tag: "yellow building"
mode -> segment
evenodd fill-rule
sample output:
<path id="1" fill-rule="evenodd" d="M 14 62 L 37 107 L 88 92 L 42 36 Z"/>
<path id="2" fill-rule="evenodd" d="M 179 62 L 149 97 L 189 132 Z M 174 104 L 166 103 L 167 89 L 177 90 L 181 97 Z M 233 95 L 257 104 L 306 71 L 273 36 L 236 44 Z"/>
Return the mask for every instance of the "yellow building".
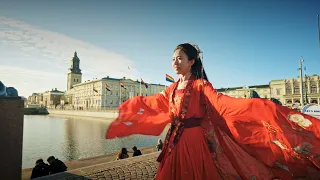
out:
<path id="1" fill-rule="evenodd" d="M 61 98 L 64 96 L 65 92 L 60 91 L 56 88 L 49 91 L 46 91 L 42 93 L 34 93 L 30 96 L 28 98 L 28 104 L 30 104 L 48 107 L 53 107 L 60 104 L 61 102 Z"/>
<path id="2" fill-rule="evenodd" d="M 257 97 L 257 95 L 261 98 L 267 98 L 269 99 L 271 97 L 269 85 L 256 85 L 254 86 L 247 86 L 239 87 L 223 88 L 217 89 L 217 92 L 225 94 L 232 97 L 239 98 L 248 98 Z"/>
<path id="3" fill-rule="evenodd" d="M 301 97 L 300 86 L 301 82 L 299 77 L 295 78 L 278 80 L 273 80 L 267 85 L 248 86 L 240 87 L 225 88 L 217 89 L 218 92 L 226 94 L 232 97 L 239 98 L 252 98 L 256 92 L 260 98 L 266 98 L 268 99 L 273 98 L 279 100 L 283 105 L 287 106 L 291 106 L 295 104 L 300 105 Z M 307 102 L 310 103 L 320 104 L 320 75 L 314 75 L 303 78 L 303 83 L 304 99 L 307 99 Z"/>
<path id="4" fill-rule="evenodd" d="M 32 95 L 28 97 L 28 104 L 41 104 L 39 103 L 43 100 L 43 96 L 42 93 L 32 93 Z"/>
<path id="5" fill-rule="evenodd" d="M 300 87 L 301 81 L 299 77 L 295 78 L 289 79 L 276 80 L 272 80 L 270 83 L 272 97 L 276 98 L 284 104 L 287 105 L 291 105 L 295 103 L 300 104 L 301 100 L 301 92 Z M 320 85 L 320 79 L 319 75 L 314 75 L 312 76 L 304 77 L 303 80 L 303 84 L 304 98 L 308 100 L 307 101 L 308 103 L 312 103 L 319 104 L 320 100 L 320 91 L 319 93 Z"/>
<path id="6" fill-rule="evenodd" d="M 65 92 L 60 91 L 56 88 L 49 91 L 45 91 L 47 92 L 42 93 L 42 99 L 40 103 L 40 105 L 42 105 L 46 107 L 50 106 L 54 106 L 59 105 L 61 101 L 60 101 L 62 96 L 63 96 Z"/>

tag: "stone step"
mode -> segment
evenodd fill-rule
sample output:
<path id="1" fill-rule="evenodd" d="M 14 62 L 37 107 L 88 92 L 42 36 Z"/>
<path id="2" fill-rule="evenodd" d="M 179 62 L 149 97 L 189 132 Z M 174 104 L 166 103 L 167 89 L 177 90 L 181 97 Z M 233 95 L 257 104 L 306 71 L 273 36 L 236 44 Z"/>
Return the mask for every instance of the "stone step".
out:
<path id="1" fill-rule="evenodd" d="M 159 156 L 160 151 L 155 153 L 151 153 L 143 155 L 137 157 L 133 157 L 121 160 L 103 163 L 82 168 L 76 169 L 62 173 L 52 175 L 43 177 L 36 179 L 47 180 L 85 180 L 89 179 L 98 180 L 102 180 L 106 179 L 111 180 L 125 180 L 129 179 L 134 180 L 145 180 L 154 179 L 156 175 L 158 164 L 155 159 Z"/>

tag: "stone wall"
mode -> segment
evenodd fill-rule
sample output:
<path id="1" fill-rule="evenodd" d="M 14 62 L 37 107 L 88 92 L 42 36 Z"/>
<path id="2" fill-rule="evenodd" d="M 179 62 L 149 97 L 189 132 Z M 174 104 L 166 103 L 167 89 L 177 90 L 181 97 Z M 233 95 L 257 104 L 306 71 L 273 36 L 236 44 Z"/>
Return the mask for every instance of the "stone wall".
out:
<path id="1" fill-rule="evenodd" d="M 21 175 L 22 161 L 22 154 L 23 134 L 24 106 L 24 101 L 19 97 L 0 97 L 0 146 L 1 144 L 0 151 L 1 153 L 0 158 L 2 163 L 0 163 L 0 179 L 10 179 L 14 180 L 16 179 L 20 179 Z"/>

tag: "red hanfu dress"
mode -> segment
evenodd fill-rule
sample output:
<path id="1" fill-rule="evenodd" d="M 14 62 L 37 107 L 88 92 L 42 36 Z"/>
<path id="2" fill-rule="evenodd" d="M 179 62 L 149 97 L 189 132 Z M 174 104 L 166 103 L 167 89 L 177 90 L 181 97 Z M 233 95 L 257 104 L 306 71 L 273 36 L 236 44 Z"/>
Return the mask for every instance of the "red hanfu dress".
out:
<path id="1" fill-rule="evenodd" d="M 155 96 L 137 97 L 128 100 L 119 107 L 119 116 L 110 126 L 107 131 L 106 138 L 111 138 L 128 136 L 133 134 L 160 135 L 167 124 L 172 123 L 164 144 L 164 148 L 159 158 L 160 162 L 156 179 L 170 180 L 177 179 L 186 180 L 219 179 L 228 180 L 243 179 L 248 180 L 257 179 L 281 179 L 286 180 L 297 178 L 320 179 L 320 121 L 315 118 L 284 107 L 264 99 L 243 99 L 233 98 L 217 93 L 209 82 L 201 79 L 190 79 L 185 90 L 177 90 L 177 81 L 163 92 Z"/>

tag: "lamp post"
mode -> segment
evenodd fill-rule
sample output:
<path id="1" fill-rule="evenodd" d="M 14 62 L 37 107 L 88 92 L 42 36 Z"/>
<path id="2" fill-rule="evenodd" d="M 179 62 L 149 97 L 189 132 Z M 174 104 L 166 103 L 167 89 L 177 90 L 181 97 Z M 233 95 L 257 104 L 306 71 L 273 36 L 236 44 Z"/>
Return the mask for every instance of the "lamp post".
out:
<path id="1" fill-rule="evenodd" d="M 298 69 L 300 72 L 300 100 L 301 106 L 304 106 L 304 99 L 303 95 L 304 97 L 303 88 L 303 75 L 302 77 L 303 73 L 302 64 L 304 61 L 303 57 L 301 57 L 300 62 L 300 68 Z"/>

